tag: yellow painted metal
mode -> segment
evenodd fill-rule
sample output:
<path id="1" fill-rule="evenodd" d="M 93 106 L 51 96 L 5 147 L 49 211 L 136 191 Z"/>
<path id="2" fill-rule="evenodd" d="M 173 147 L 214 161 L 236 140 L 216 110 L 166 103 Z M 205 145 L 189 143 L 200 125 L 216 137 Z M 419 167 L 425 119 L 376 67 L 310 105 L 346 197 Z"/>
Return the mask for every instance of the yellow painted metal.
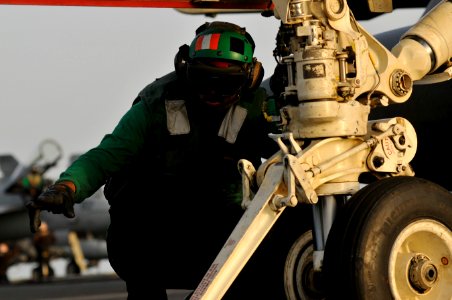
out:
<path id="1" fill-rule="evenodd" d="M 75 261 L 79 267 L 81 272 L 86 271 L 87 267 L 85 259 L 80 243 L 77 233 L 76 233 L 72 231 L 68 233 L 69 246 L 70 245 L 74 258 Z"/>

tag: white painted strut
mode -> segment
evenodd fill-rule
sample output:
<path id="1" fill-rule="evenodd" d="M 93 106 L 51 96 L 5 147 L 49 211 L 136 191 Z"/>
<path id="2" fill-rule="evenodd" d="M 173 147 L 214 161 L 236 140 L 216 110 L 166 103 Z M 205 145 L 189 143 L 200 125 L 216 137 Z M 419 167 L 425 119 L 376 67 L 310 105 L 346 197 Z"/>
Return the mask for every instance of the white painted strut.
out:
<path id="1" fill-rule="evenodd" d="M 287 190 L 283 182 L 284 165 L 280 164 L 275 164 L 270 166 L 264 179 L 258 191 L 231 234 L 191 297 L 190 300 L 216 300 L 221 299 L 245 265 L 283 211 L 285 207 L 283 207 L 277 211 L 271 209 L 269 202 L 281 192 L 286 193 Z"/>

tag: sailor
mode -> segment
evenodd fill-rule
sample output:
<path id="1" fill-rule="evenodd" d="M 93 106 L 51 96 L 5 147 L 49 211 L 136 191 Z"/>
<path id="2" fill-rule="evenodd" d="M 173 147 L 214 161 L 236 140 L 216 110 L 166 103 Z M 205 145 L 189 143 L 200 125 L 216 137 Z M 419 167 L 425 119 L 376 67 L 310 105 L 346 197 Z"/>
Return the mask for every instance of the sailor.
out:
<path id="1" fill-rule="evenodd" d="M 267 136 L 275 124 L 265 119 L 263 109 L 267 96 L 265 89 L 259 87 L 264 74 L 263 66 L 254 56 L 255 45 L 251 36 L 244 28 L 231 23 L 215 21 L 201 25 L 190 45 L 182 45 L 174 59 L 175 70 L 151 83 L 142 90 L 112 132 L 104 136 L 99 145 L 84 153 L 61 174 L 55 183 L 28 204 L 32 232 L 39 228 L 39 211 L 44 210 L 74 218 L 74 204 L 82 202 L 104 185 L 104 193 L 110 205 L 110 224 L 107 237 L 108 256 L 112 267 L 126 283 L 129 299 L 167 299 L 166 288 L 195 289 L 243 214 L 241 178 L 237 166 L 239 159 L 248 159 L 257 168 L 263 159 L 275 153 L 278 145 Z"/>

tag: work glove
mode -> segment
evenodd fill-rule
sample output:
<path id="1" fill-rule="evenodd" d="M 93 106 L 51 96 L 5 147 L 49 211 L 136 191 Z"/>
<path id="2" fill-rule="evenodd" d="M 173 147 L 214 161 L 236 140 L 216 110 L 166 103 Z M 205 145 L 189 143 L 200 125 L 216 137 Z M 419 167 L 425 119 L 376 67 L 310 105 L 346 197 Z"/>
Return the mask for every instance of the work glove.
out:
<path id="1" fill-rule="evenodd" d="M 36 198 L 27 203 L 26 206 L 28 210 L 30 222 L 30 228 L 31 232 L 35 233 L 39 228 L 41 224 L 40 214 L 41 210 L 49 211 L 55 214 L 62 214 L 69 218 L 75 218 L 74 207 L 74 196 L 75 192 L 67 185 L 63 183 L 57 183 L 50 186 L 42 193 Z"/>

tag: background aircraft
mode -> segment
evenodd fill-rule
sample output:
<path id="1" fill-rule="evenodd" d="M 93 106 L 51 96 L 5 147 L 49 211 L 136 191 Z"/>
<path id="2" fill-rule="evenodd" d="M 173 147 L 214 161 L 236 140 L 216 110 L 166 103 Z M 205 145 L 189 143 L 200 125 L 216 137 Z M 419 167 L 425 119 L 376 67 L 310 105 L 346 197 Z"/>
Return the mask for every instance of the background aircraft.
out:
<path id="1" fill-rule="evenodd" d="M 44 187 L 52 183 L 53 179 L 46 177 L 46 172 L 57 165 L 62 156 L 62 150 L 59 144 L 52 140 L 44 140 L 39 146 L 29 162 L 25 163 L 19 163 L 12 154 L 0 155 L 0 168 L 1 172 L 0 183 L 0 243 L 8 243 L 22 254 L 17 260 L 34 260 L 36 255 L 31 243 L 32 235 L 30 231 L 28 219 L 28 212 L 25 207 L 26 202 L 33 196 L 34 191 L 24 184 L 24 179 L 32 174 L 36 179 L 40 176 L 43 180 Z M 81 204 L 75 207 L 76 218 L 68 219 L 60 215 L 43 212 L 42 218 L 53 232 L 56 238 L 52 253 L 53 257 L 63 257 L 70 258 L 67 268 L 67 273 L 79 273 L 87 267 L 86 260 L 93 262 L 107 257 L 105 239 L 105 235 L 109 222 L 108 203 L 100 190 Z"/>

